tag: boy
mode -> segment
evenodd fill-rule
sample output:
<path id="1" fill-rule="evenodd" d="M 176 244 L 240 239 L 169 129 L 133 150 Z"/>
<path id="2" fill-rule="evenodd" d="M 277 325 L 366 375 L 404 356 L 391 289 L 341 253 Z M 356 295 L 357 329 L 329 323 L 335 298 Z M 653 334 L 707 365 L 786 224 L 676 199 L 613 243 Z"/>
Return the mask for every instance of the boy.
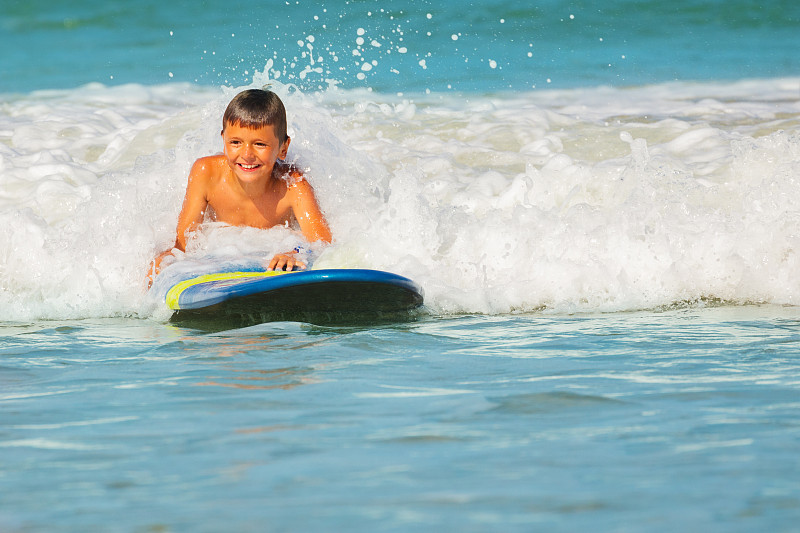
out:
<path id="1" fill-rule="evenodd" d="M 238 94 L 229 104 L 223 117 L 222 137 L 224 145 L 224 153 L 197 159 L 190 172 L 185 197 L 178 221 L 175 248 L 185 252 L 187 234 L 203 222 L 206 214 L 213 220 L 236 226 L 249 226 L 266 229 L 296 221 L 304 237 L 310 242 L 321 240 L 330 244 L 332 237 L 325 218 L 318 205 L 312 188 L 299 170 L 279 160 L 285 159 L 291 138 L 287 137 L 285 108 L 279 97 L 270 90 L 251 89 Z M 294 252 L 277 253 L 268 264 L 268 269 L 291 270 L 296 267 L 305 268 L 305 264 L 297 259 Z M 162 261 L 171 254 L 171 250 L 162 253 L 154 260 L 153 272 L 158 273 Z"/>

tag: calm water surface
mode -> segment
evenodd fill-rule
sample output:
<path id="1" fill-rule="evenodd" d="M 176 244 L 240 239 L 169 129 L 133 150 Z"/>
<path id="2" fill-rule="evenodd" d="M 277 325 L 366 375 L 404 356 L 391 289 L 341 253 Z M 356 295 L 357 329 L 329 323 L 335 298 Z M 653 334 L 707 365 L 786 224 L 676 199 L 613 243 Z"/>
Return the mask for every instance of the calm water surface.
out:
<path id="1" fill-rule="evenodd" d="M 94 320 L 68 323 L 5 324 L 0 332 L 0 494 L 0 528 L 5 531 L 436 531 L 577 531 L 793 531 L 800 518 L 800 470 L 797 466 L 800 347 L 800 310 L 766 306 L 607 314 L 429 317 L 410 324 L 361 329 L 326 329 L 287 322 L 210 335 L 145 320 Z"/>

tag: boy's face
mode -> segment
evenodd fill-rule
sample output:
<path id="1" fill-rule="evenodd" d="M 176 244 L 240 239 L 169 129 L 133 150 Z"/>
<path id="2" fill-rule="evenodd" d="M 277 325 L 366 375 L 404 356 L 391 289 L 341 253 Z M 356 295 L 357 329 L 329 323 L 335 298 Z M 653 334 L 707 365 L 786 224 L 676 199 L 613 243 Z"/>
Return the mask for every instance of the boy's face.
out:
<path id="1" fill-rule="evenodd" d="M 274 127 L 270 125 L 255 129 L 227 123 L 222 133 L 224 148 L 224 153 L 229 165 L 237 178 L 245 182 L 254 182 L 271 177 L 273 168 L 277 159 L 285 159 L 290 140 L 289 138 L 282 144 L 275 134 Z"/>

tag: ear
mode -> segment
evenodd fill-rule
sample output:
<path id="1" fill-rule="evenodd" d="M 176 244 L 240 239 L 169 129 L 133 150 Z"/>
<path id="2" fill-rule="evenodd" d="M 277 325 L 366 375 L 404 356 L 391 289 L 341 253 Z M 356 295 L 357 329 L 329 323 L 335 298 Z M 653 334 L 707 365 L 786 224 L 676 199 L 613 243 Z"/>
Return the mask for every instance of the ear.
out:
<path id="1" fill-rule="evenodd" d="M 288 151 L 289 146 L 291 141 L 291 138 L 287 136 L 286 140 L 282 146 L 278 156 L 278 158 L 282 160 L 286 159 Z"/>

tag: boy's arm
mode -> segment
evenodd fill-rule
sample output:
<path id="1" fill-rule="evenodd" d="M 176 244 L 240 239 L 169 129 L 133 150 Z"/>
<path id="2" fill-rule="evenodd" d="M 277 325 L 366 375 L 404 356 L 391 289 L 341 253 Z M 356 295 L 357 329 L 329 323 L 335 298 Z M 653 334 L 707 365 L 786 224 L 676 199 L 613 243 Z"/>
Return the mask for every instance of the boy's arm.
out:
<path id="1" fill-rule="evenodd" d="M 202 222 L 208 204 L 207 193 L 209 179 L 212 174 L 211 162 L 203 159 L 198 159 L 191 169 L 181 212 L 179 216 L 176 232 L 176 241 L 173 247 L 185 252 L 186 240 L 186 233 Z M 155 257 L 150 266 L 147 277 L 148 285 L 152 284 L 154 276 L 159 273 L 163 260 L 172 255 L 172 250 L 166 250 Z"/>
<path id="2" fill-rule="evenodd" d="M 175 248 L 185 252 L 187 233 L 203 222 L 206 209 L 208 205 L 208 188 L 210 179 L 213 173 L 213 162 L 206 158 L 202 158 L 195 162 L 190 172 L 184 200 L 177 224 Z"/>
<path id="3" fill-rule="evenodd" d="M 310 242 L 321 241 L 328 243 L 332 242 L 332 236 L 326 220 L 318 204 L 312 186 L 304 179 L 300 179 L 291 185 L 288 192 L 292 195 L 292 205 L 293 213 L 305 238 Z M 305 268 L 305 264 L 295 258 L 293 253 L 277 254 L 268 265 L 268 269 L 291 271 L 294 267 Z"/>
<path id="4" fill-rule="evenodd" d="M 313 189 L 307 180 L 301 179 L 291 186 L 292 192 L 294 197 L 293 206 L 294 215 L 305 238 L 310 242 L 321 240 L 327 243 L 332 242 L 332 236 L 326 220 L 317 202 Z"/>

